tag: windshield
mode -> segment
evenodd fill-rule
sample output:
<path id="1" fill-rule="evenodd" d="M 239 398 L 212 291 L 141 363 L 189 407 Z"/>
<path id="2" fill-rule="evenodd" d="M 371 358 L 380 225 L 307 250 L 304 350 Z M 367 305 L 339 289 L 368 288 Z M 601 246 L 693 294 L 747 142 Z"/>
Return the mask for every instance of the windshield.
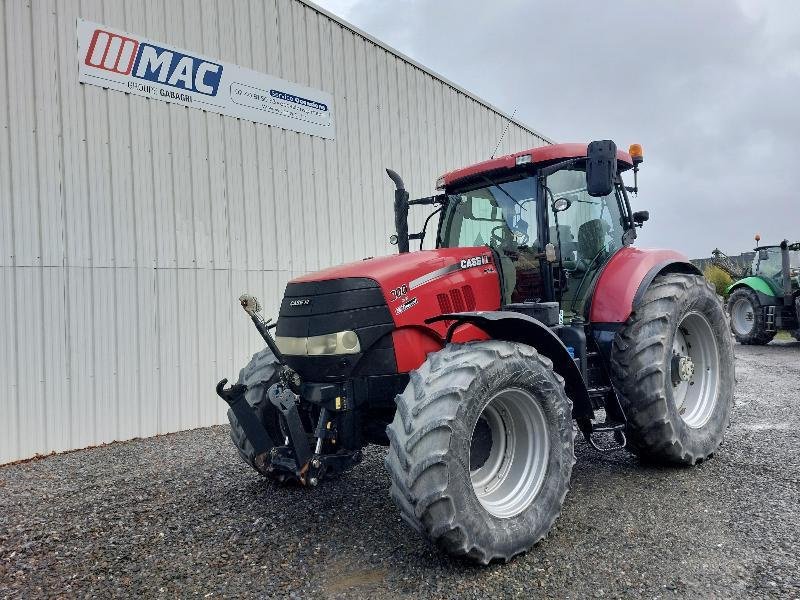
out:
<path id="1" fill-rule="evenodd" d="M 536 224 L 535 178 L 527 177 L 523 179 L 494 184 L 487 183 L 486 187 L 481 187 L 449 196 L 449 200 L 445 212 L 441 233 L 441 247 L 468 247 L 488 245 L 499 251 L 529 246 L 534 243 Z"/>
<path id="2" fill-rule="evenodd" d="M 540 243 L 537 239 L 536 178 L 529 176 L 521 179 L 503 182 L 486 181 L 486 186 L 450 195 L 441 224 L 440 235 L 440 247 L 464 247 L 489 246 L 496 251 L 499 264 L 503 304 L 541 300 L 545 293 L 539 253 Z"/>

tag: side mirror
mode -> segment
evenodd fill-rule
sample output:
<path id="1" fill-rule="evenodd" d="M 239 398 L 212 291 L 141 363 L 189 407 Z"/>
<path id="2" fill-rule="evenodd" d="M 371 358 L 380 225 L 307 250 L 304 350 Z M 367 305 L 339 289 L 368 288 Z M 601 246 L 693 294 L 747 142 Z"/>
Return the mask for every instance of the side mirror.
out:
<path id="1" fill-rule="evenodd" d="M 593 197 L 600 197 L 609 195 L 614 190 L 614 183 L 617 171 L 617 152 L 615 143 L 610 140 L 591 141 L 587 149 L 586 172 L 586 182 L 588 194 Z"/>

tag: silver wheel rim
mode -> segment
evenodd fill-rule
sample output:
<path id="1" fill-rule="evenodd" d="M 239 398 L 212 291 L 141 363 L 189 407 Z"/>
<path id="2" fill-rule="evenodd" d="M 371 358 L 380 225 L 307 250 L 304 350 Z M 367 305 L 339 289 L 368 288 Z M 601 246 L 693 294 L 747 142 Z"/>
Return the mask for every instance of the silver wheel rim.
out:
<path id="1" fill-rule="evenodd" d="M 752 331 L 755 322 L 754 315 L 754 309 L 749 300 L 742 298 L 734 303 L 731 312 L 731 318 L 736 332 L 742 335 L 747 335 Z"/>
<path id="2" fill-rule="evenodd" d="M 492 515 L 499 518 L 509 518 L 517 515 L 529 507 L 542 488 L 547 472 L 550 445 L 549 438 L 549 424 L 541 407 L 531 394 L 519 388 L 508 388 L 494 395 L 482 411 L 470 438 L 470 475 L 474 491 L 481 505 Z M 473 466 L 473 456 L 483 454 L 479 463 Z M 490 437 L 489 448 L 486 443 L 487 431 Z"/>
<path id="3" fill-rule="evenodd" d="M 709 420 L 715 409 L 719 388 L 719 351 L 716 337 L 708 320 L 701 313 L 691 312 L 684 317 L 679 325 L 674 338 L 671 370 L 673 399 L 680 415 L 688 426 L 694 428 L 703 427 Z M 677 364 L 681 364 L 680 373 L 675 372 Z M 686 365 L 692 366 L 687 370 Z"/>

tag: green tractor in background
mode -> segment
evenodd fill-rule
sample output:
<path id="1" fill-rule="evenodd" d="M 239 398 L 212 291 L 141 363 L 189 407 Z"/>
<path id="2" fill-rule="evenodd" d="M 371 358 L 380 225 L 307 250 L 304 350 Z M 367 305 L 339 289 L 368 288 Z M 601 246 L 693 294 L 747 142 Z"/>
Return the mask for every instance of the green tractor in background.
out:
<path id="1" fill-rule="evenodd" d="M 755 254 L 749 275 L 733 283 L 728 289 L 728 299 L 727 306 L 730 317 L 732 331 L 737 341 L 742 344 L 761 345 L 769 343 L 779 330 L 787 330 L 800 342 L 800 243 L 791 244 L 786 240 L 775 246 L 759 246 L 760 236 L 755 235 L 756 244 Z"/>

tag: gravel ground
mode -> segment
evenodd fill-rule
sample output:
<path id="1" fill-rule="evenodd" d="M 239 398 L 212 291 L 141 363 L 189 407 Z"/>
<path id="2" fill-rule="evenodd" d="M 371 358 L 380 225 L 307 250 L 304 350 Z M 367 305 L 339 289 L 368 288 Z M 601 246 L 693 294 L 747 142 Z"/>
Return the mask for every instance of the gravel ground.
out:
<path id="1" fill-rule="evenodd" d="M 207 596 L 368 598 L 601 597 L 800 597 L 800 457 L 796 429 L 800 423 L 800 343 L 772 344 L 766 347 L 736 347 L 738 388 L 732 427 L 718 457 L 693 469 L 646 468 L 625 453 L 598 455 L 580 441 L 572 485 L 561 516 L 550 536 L 533 550 L 507 564 L 479 568 L 440 555 L 401 522 L 388 494 L 389 482 L 382 465 L 382 448 L 369 449 L 363 464 L 340 479 L 309 490 L 270 487 L 240 461 L 228 439 L 228 427 L 204 429 L 71 453 L 0 468 L 0 597 L 73 596 Z"/>

